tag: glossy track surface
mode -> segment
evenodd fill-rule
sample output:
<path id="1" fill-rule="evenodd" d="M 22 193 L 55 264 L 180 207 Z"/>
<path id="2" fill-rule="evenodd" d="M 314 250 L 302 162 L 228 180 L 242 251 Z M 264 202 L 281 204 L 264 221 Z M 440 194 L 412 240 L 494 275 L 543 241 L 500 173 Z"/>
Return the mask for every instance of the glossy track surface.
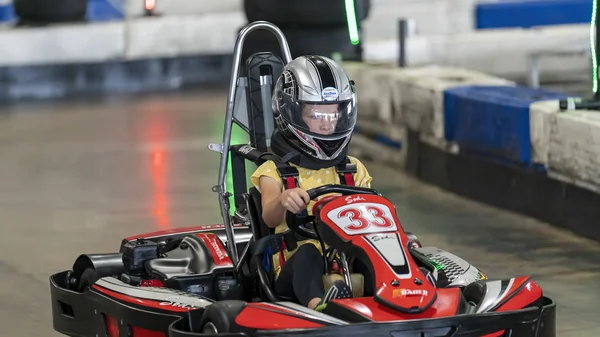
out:
<path id="1" fill-rule="evenodd" d="M 195 92 L 161 94 L 80 102 L 42 103 L 0 108 L 0 212 L 3 221 L 0 239 L 0 322 L 4 335 L 18 337 L 59 336 L 52 331 L 48 279 L 49 274 L 68 268 L 80 252 L 102 252 L 118 250 L 120 239 L 131 234 L 167 228 L 220 222 L 216 195 L 209 190 L 216 182 L 218 156 L 207 150 L 208 142 L 220 142 L 226 97 L 224 92 Z M 558 336 L 600 336 L 600 281 L 600 246 L 534 220 L 481 205 L 449 194 L 380 165 L 366 163 L 375 179 L 374 186 L 396 203 L 401 221 L 407 229 L 416 233 L 424 244 L 440 246 L 476 264 L 493 277 L 530 274 L 558 304 Z"/>

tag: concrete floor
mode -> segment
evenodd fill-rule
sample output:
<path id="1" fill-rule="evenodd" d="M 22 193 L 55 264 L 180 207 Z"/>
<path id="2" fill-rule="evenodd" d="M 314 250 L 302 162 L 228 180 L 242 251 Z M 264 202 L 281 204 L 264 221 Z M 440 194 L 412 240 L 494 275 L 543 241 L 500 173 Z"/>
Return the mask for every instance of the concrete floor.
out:
<path id="1" fill-rule="evenodd" d="M 123 236 L 164 228 L 220 222 L 216 195 L 209 190 L 216 182 L 218 155 L 207 150 L 208 142 L 220 142 L 225 101 L 224 93 L 188 92 L 124 98 L 91 99 L 86 102 L 38 103 L 0 108 L 0 211 L 3 221 L 3 233 L 0 237 L 0 322 L 4 336 L 19 337 L 59 336 L 52 330 L 48 277 L 52 273 L 69 268 L 79 253 L 116 251 Z M 492 277 L 532 274 L 548 295 L 558 300 L 558 336 L 600 336 L 600 283 L 600 244 L 584 240 L 531 219 L 499 210 L 457 197 L 382 166 L 367 163 L 378 188 L 397 204 L 399 215 L 406 229 L 416 233 L 424 244 L 437 246 L 453 252 L 478 265 Z"/>

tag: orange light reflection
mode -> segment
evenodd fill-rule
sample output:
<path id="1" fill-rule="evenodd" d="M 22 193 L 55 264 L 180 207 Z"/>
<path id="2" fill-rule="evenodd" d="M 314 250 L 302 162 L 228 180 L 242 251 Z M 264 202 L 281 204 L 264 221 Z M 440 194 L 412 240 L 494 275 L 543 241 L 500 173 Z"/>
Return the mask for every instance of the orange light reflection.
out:
<path id="1" fill-rule="evenodd" d="M 164 158 L 166 153 L 161 149 L 156 149 L 152 151 L 152 163 L 151 167 L 154 186 L 154 205 L 153 212 L 157 220 L 158 226 L 161 229 L 170 229 L 170 220 L 167 212 L 168 204 L 165 189 L 165 181 L 166 171 Z"/>
<path id="2" fill-rule="evenodd" d="M 156 1 L 154 0 L 145 0 L 145 9 L 149 11 L 154 10 L 154 9 L 156 5 Z"/>

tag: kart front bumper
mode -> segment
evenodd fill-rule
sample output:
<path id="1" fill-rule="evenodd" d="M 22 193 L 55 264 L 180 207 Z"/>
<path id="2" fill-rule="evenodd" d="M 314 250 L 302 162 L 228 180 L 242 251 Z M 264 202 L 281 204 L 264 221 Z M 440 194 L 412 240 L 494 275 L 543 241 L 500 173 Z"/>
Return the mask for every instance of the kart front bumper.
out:
<path id="1" fill-rule="evenodd" d="M 556 302 L 544 296 L 542 307 L 532 307 L 515 311 L 478 314 L 468 314 L 436 319 L 420 319 L 382 323 L 374 322 L 342 325 L 311 329 L 266 330 L 258 331 L 251 335 L 240 333 L 224 333 L 211 336 L 217 337 L 284 337 L 429 337 L 503 337 L 507 336 L 522 337 L 556 337 Z M 211 335 L 191 331 L 198 331 L 202 310 L 196 310 L 183 314 L 177 315 L 126 305 L 115 300 L 91 291 L 80 293 L 67 289 L 63 281 L 67 275 L 66 271 L 53 275 L 50 279 L 54 326 L 55 330 L 68 336 L 91 337 L 105 334 L 107 327 L 102 315 L 122 318 L 123 335 L 127 335 L 127 326 L 135 326 L 161 333 L 166 337 L 207 337 Z"/>
<path id="2" fill-rule="evenodd" d="M 506 336 L 525 337 L 556 337 L 556 303 L 549 298 L 544 297 L 543 307 L 533 307 L 515 311 L 479 314 L 467 314 L 444 318 L 426 319 L 379 323 L 374 322 L 336 326 L 313 329 L 281 330 L 258 331 L 251 336 L 262 337 L 305 337 L 406 337 L 502 337 Z M 176 329 L 177 322 L 169 328 L 169 337 L 208 337 L 202 334 L 186 332 Z M 220 337 L 249 336 L 242 333 L 226 333 L 215 335 Z"/>

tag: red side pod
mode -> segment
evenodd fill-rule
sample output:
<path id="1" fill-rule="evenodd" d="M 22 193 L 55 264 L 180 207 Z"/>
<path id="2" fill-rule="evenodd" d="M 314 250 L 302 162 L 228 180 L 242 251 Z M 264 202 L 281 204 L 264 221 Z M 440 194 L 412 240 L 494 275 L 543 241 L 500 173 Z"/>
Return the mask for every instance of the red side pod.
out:
<path id="1" fill-rule="evenodd" d="M 195 235 L 202 240 L 210 250 L 214 261 L 217 266 L 222 267 L 226 267 L 233 266 L 232 260 L 230 258 L 221 241 L 218 236 L 213 233 L 202 233 Z"/>
<path id="2" fill-rule="evenodd" d="M 524 308 L 536 302 L 543 296 L 543 292 L 540 286 L 528 277 L 522 276 L 515 279 L 509 290 L 492 311 L 497 311 L 495 312 L 516 310 Z"/>
<path id="3" fill-rule="evenodd" d="M 118 323 L 116 319 L 110 316 L 105 316 L 105 320 L 107 331 L 107 337 L 119 337 L 119 328 Z"/>
<path id="4" fill-rule="evenodd" d="M 165 337 L 164 333 L 157 331 L 150 330 L 137 327 L 131 327 L 131 337 Z M 107 328 L 107 337 L 119 337 L 119 325 L 116 319 L 109 316 L 105 316 L 105 320 Z"/>
<path id="5" fill-rule="evenodd" d="M 248 303 L 236 318 L 235 323 L 240 326 L 252 329 L 265 330 L 290 329 L 315 328 L 323 327 L 323 324 L 308 320 L 303 319 L 296 311 L 278 307 L 276 308 L 268 304 L 262 303 Z"/>
<path id="6" fill-rule="evenodd" d="M 174 312 L 185 313 L 194 310 L 204 309 L 214 302 L 200 296 L 167 288 L 138 287 L 126 284 L 112 277 L 100 278 L 92 287 L 92 291 L 102 296 L 106 296 L 114 300 L 142 307 Z"/>
<path id="7" fill-rule="evenodd" d="M 102 287 L 97 285 L 93 285 L 92 288 L 101 293 L 108 296 L 113 299 L 128 303 L 150 308 L 157 309 L 165 310 L 175 312 L 188 312 L 193 310 L 197 310 L 197 308 L 188 306 L 180 306 L 173 303 L 169 301 L 161 301 L 150 299 L 139 298 L 130 296 L 106 289 Z"/>
<path id="8" fill-rule="evenodd" d="M 206 231 L 220 229 L 224 229 L 224 224 L 212 224 L 210 225 L 205 225 L 186 227 L 170 229 L 152 232 L 135 235 L 126 238 L 123 240 L 130 241 L 135 240 L 139 238 L 146 238 L 148 239 L 153 237 L 178 234 L 185 233 L 193 234 L 196 232 Z M 244 224 L 234 224 L 234 227 L 244 227 Z"/>

